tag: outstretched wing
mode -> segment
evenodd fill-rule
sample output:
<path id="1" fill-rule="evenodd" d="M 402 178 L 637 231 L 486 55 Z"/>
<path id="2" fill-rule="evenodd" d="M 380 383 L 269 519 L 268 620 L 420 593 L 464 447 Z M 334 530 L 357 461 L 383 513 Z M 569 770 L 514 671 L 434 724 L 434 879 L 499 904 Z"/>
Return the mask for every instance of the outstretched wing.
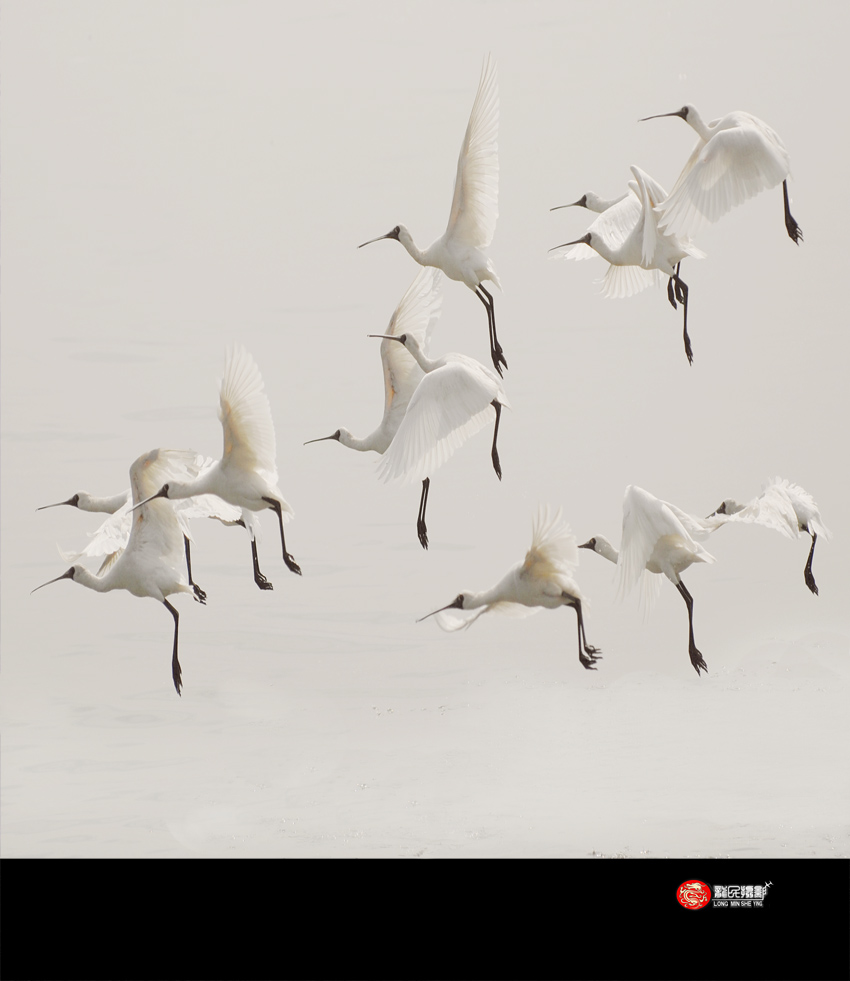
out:
<path id="1" fill-rule="evenodd" d="M 386 331 L 386 335 L 397 336 L 409 334 L 415 337 L 423 353 L 427 354 L 431 333 L 440 313 L 442 298 L 441 289 L 442 273 L 436 267 L 423 267 L 402 298 L 393 314 Z M 380 348 L 384 376 L 385 402 L 382 427 L 391 433 L 397 431 L 413 393 L 424 375 L 422 369 L 403 343 L 383 339 Z"/>
<path id="2" fill-rule="evenodd" d="M 744 113 L 735 113 L 729 127 L 714 133 L 708 141 L 699 140 L 668 198 L 657 207 L 661 216 L 658 226 L 675 234 L 689 236 L 705 222 L 715 222 L 734 208 L 762 191 L 776 186 L 790 174 L 790 158 L 779 136 L 761 120 Z"/>
<path id="3" fill-rule="evenodd" d="M 237 344 L 228 348 L 220 393 L 220 418 L 223 428 L 222 468 L 232 465 L 240 469 L 264 471 L 275 484 L 277 480 L 275 432 L 269 401 L 264 392 L 264 384 L 258 368 L 252 357 L 243 346 Z"/>
<path id="4" fill-rule="evenodd" d="M 415 390 L 395 437 L 378 465 L 378 472 L 383 480 L 401 479 L 405 482 L 424 479 L 440 466 L 471 436 L 478 431 L 491 419 L 492 403 L 497 397 L 505 403 L 499 384 L 488 377 L 480 365 L 480 371 L 459 360 L 449 362 L 426 374 Z"/>
<path id="5" fill-rule="evenodd" d="M 495 60 L 489 54 L 484 62 L 480 82 L 459 156 L 452 206 L 445 236 L 474 248 L 484 249 L 491 244 L 498 215 L 498 145 L 499 101 Z"/>

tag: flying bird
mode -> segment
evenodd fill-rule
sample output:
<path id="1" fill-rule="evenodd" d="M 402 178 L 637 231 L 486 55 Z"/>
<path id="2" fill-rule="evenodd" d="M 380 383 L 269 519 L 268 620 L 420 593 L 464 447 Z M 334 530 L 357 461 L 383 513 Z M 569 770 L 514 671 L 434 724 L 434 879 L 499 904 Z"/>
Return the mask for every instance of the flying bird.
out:
<path id="1" fill-rule="evenodd" d="M 492 611 L 523 617 L 537 612 L 541 608 L 555 609 L 564 606 L 575 608 L 577 618 L 579 660 L 585 669 L 596 670 L 596 661 L 601 659 L 601 650 L 587 644 L 581 605 L 587 601 L 575 581 L 574 572 L 578 565 L 578 554 L 574 535 L 562 519 L 560 509 L 552 516 L 548 507 L 540 507 L 534 521 L 531 546 L 524 559 L 509 570 L 495 586 L 483 592 L 465 592 L 458 595 L 453 602 L 418 620 L 435 616 L 440 627 L 447 631 L 466 629 L 482 614 Z M 477 611 L 466 617 L 446 612 L 450 610 Z"/>
<path id="2" fill-rule="evenodd" d="M 372 335 L 403 346 L 416 361 L 424 375 L 415 389 L 396 433 L 377 468 L 382 480 L 423 481 L 416 533 L 423 548 L 429 548 L 425 518 L 431 473 L 449 459 L 455 450 L 490 421 L 490 407 L 496 412 L 491 455 L 493 468 L 498 478 L 502 477 L 497 442 L 502 406 L 510 406 L 499 378 L 493 370 L 462 354 L 450 353 L 433 360 L 425 355 L 417 337 L 411 333 Z"/>
<path id="3" fill-rule="evenodd" d="M 659 226 L 672 234 L 691 235 L 705 221 L 714 223 L 734 208 L 761 192 L 782 183 L 785 226 L 790 239 L 798 245 L 803 239 L 802 230 L 790 213 L 787 180 L 790 175 L 790 158 L 785 145 L 773 129 L 760 119 L 746 112 L 735 111 L 706 123 L 693 105 L 687 104 L 677 111 L 644 118 L 680 117 L 697 132 L 699 139 L 667 199 L 659 204 Z"/>
<path id="4" fill-rule="evenodd" d="M 735 522 L 759 524 L 777 531 L 786 537 L 795 539 L 805 533 L 811 536 L 812 541 L 804 571 L 804 581 L 813 594 L 818 595 L 818 589 L 812 571 L 812 562 L 816 543 L 819 537 L 829 540 L 831 534 L 823 522 L 818 506 L 809 492 L 798 485 L 777 476 L 767 482 L 761 494 L 745 504 L 741 504 L 732 499 L 727 499 L 708 517 L 725 516 L 725 523 Z"/>
<path id="5" fill-rule="evenodd" d="M 641 579 L 647 608 L 652 603 L 658 582 L 650 574 L 664 574 L 676 587 L 688 608 L 689 626 L 689 658 L 698 675 L 701 670 L 708 670 L 705 660 L 695 644 L 693 626 L 693 599 L 681 578 L 681 573 L 694 563 L 713 563 L 716 559 L 699 543 L 722 523 L 722 519 L 699 519 L 656 497 L 639 487 L 629 484 L 624 495 L 621 546 L 619 551 L 603 536 L 597 535 L 578 547 L 592 550 L 617 565 L 619 572 L 619 594 L 625 594 Z"/>
<path id="6" fill-rule="evenodd" d="M 151 493 L 176 466 L 191 466 L 195 455 L 189 451 L 157 449 L 137 458 L 129 470 L 133 500 L 136 504 L 132 520 L 132 528 L 125 548 L 101 575 L 95 575 L 81 565 L 74 564 L 62 575 L 35 589 L 63 579 L 70 579 L 100 593 L 122 588 L 136 596 L 153 598 L 164 605 L 174 620 L 172 659 L 172 678 L 176 692 L 181 695 L 182 673 L 178 655 L 178 637 L 179 615 L 177 610 L 166 598 L 174 593 L 190 593 L 197 602 L 205 602 L 188 583 L 182 570 L 184 556 L 183 533 L 172 505 L 164 501 L 150 498 Z"/>
<path id="7" fill-rule="evenodd" d="M 501 290 L 497 273 L 485 250 L 491 245 L 498 214 L 498 145 L 499 101 L 495 60 L 489 55 L 484 61 L 480 82 L 459 156 L 453 197 L 448 224 L 444 233 L 425 250 L 418 249 L 404 224 L 396 225 L 390 232 L 361 244 L 358 248 L 385 239 L 397 239 L 419 265 L 439 267 L 450 279 L 462 282 L 477 295 L 487 310 L 491 357 L 496 371 L 501 375 L 501 366 L 508 366 L 496 334 L 493 296 L 482 284 L 490 280 Z"/>
<path id="8" fill-rule="evenodd" d="M 328 440 L 336 440 L 345 446 L 363 452 L 371 450 L 383 455 L 394 439 L 415 390 L 426 374 L 404 344 L 395 343 L 393 339 L 403 334 L 413 337 L 424 352 L 428 350 L 431 333 L 439 316 L 442 299 L 440 287 L 442 276 L 436 267 L 424 267 L 418 274 L 402 298 L 392 316 L 380 346 L 384 383 L 384 410 L 380 425 L 366 437 L 358 438 L 342 427 L 329 436 L 307 441 L 307 443 Z M 420 514 L 424 525 L 423 505 L 420 499 Z M 427 497 L 427 488 L 423 487 L 422 499 Z M 427 547 L 427 532 L 423 529 L 422 533 Z"/>
<path id="9" fill-rule="evenodd" d="M 254 580 L 260 589 L 273 589 L 273 584 L 260 572 L 257 549 L 257 525 L 255 513 L 270 508 L 278 516 L 284 563 L 294 573 L 301 575 L 301 570 L 286 549 L 283 523 L 294 513 L 278 487 L 275 432 L 269 403 L 258 367 L 245 348 L 237 344 L 228 348 L 220 393 L 220 419 L 223 429 L 223 450 L 221 459 L 214 462 L 199 476 L 190 480 L 165 482 L 149 499 L 160 498 L 178 500 L 211 493 L 241 510 L 241 519 L 251 538 Z"/>
<path id="10" fill-rule="evenodd" d="M 658 204 L 666 198 L 665 189 L 635 165 L 630 170 L 636 179 L 628 184 L 629 194 L 613 202 L 590 198 L 591 204 L 597 207 L 607 205 L 582 238 L 550 249 L 550 253 L 557 252 L 559 257 L 581 259 L 591 256 L 585 247 L 589 247 L 609 262 L 609 268 L 603 281 L 603 294 L 610 297 L 630 296 L 657 282 L 660 272 L 668 277 L 668 299 L 675 310 L 677 299 L 683 306 L 683 339 L 688 362 L 693 363 L 693 353 L 687 327 L 689 289 L 680 276 L 681 260 L 688 256 L 703 258 L 705 254 L 693 245 L 689 239 L 659 230 Z M 587 206 L 588 194 L 575 204 Z"/>

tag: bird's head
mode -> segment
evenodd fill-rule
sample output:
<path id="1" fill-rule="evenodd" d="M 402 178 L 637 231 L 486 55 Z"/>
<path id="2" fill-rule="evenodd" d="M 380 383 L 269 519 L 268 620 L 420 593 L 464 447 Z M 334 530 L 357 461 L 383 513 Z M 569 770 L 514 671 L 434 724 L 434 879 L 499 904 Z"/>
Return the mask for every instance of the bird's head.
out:
<path id="1" fill-rule="evenodd" d="M 81 499 L 89 497 L 85 492 L 78 492 L 68 499 L 68 500 L 41 507 L 36 510 L 41 510 L 58 506 L 68 505 L 75 507 L 79 507 Z"/>
<path id="2" fill-rule="evenodd" d="M 72 565 L 66 572 L 52 580 L 51 580 L 32 590 L 31 593 L 32 593 L 45 586 L 64 579 L 70 579 L 74 580 L 76 576 L 80 573 L 83 567 L 76 565 Z"/>
<path id="3" fill-rule="evenodd" d="M 416 621 L 419 622 L 445 610 L 452 609 L 464 609 L 465 598 L 465 594 L 461 593 L 460 592 L 453 602 L 428 614 L 424 617 L 423 617 Z"/>
<path id="4" fill-rule="evenodd" d="M 375 335 L 366 335 L 370 337 L 396 341 L 400 343 L 411 352 L 415 350 L 421 350 L 421 346 L 416 336 L 410 333 L 403 333 L 398 335 L 393 334 Z"/>
<path id="5" fill-rule="evenodd" d="M 744 509 L 745 505 L 740 504 L 732 499 L 725 499 L 717 509 L 706 517 L 710 518 L 716 515 L 732 515 Z"/>
<path id="6" fill-rule="evenodd" d="M 386 239 L 393 239 L 400 241 L 401 237 L 404 236 L 410 237 L 407 229 L 404 225 L 399 224 L 386 234 L 365 242 L 358 246 L 359 249 L 369 244 Z"/>

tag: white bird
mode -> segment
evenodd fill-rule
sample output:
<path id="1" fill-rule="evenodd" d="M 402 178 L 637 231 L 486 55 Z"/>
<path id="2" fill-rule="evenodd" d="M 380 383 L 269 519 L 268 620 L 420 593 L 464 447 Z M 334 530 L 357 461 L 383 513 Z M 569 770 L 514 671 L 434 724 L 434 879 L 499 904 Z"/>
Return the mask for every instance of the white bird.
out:
<path id="1" fill-rule="evenodd" d="M 550 516 L 548 507 L 540 507 L 533 524 L 532 544 L 523 561 L 512 567 L 500 581 L 490 589 L 480 593 L 466 592 L 459 594 L 453 602 L 421 619 L 436 615 L 438 626 L 447 631 L 466 629 L 483 613 L 494 611 L 516 616 L 528 616 L 543 608 L 554 609 L 562 606 L 573 607 L 577 613 L 579 660 L 587 670 L 596 670 L 595 662 L 602 658 L 600 649 L 587 645 L 581 603 L 587 602 L 574 579 L 574 570 L 579 566 L 576 540 L 568 525 L 562 521 L 560 508 L 554 516 Z M 467 618 L 444 612 L 452 609 L 477 611 Z"/>
<path id="2" fill-rule="evenodd" d="M 260 589 L 273 589 L 273 584 L 260 572 L 256 542 L 257 523 L 254 513 L 269 508 L 278 515 L 284 563 L 293 572 L 301 576 L 300 568 L 286 549 L 283 523 L 294 513 L 277 486 L 275 431 L 269 403 L 258 367 L 246 349 L 238 344 L 229 348 L 226 355 L 224 375 L 221 383 L 219 416 L 223 429 L 223 456 L 192 481 L 168 481 L 150 498 L 163 497 L 172 500 L 190 498 L 205 494 L 212 494 L 241 509 L 241 519 L 251 538 L 254 579 Z"/>
<path id="3" fill-rule="evenodd" d="M 706 124 L 693 105 L 687 104 L 676 112 L 654 115 L 644 119 L 679 116 L 698 133 L 699 139 L 667 199 L 659 205 L 659 226 L 674 234 L 691 235 L 705 221 L 713 223 L 737 206 L 764 190 L 771 189 L 782 181 L 785 225 L 789 236 L 797 245 L 803 239 L 802 230 L 790 213 L 787 180 L 790 175 L 790 157 L 780 137 L 766 123 L 747 112 L 737 110 Z"/>
<path id="4" fill-rule="evenodd" d="M 431 473 L 449 459 L 456 449 L 488 423 L 490 406 L 496 411 L 491 457 L 496 476 L 502 477 L 497 441 L 502 406 L 510 407 L 500 380 L 493 370 L 462 354 L 450 353 L 434 360 L 425 355 L 416 336 L 410 333 L 371 335 L 404 346 L 425 374 L 414 391 L 397 431 L 378 466 L 382 480 L 423 481 L 416 533 L 423 548 L 429 547 L 425 518 Z"/>
<path id="5" fill-rule="evenodd" d="M 652 601 L 658 581 L 651 579 L 650 574 L 664 574 L 672 581 L 686 603 L 689 619 L 689 655 L 691 663 L 699 676 L 700 669 L 707 671 L 707 665 L 695 644 L 693 629 L 693 599 L 680 577 L 682 572 L 695 562 L 712 563 L 716 560 L 699 543 L 722 523 L 722 519 L 699 519 L 633 485 L 628 485 L 624 495 L 621 546 L 620 552 L 604 537 L 597 535 L 578 547 L 590 549 L 617 564 L 619 572 L 619 592 L 625 595 L 641 578 L 647 608 Z"/>
<path id="6" fill-rule="evenodd" d="M 742 504 L 727 498 L 708 519 L 721 515 L 726 517 L 726 523 L 735 522 L 760 524 L 777 531 L 789 538 L 798 538 L 802 533 L 810 534 L 812 541 L 804 571 L 804 579 L 811 592 L 817 596 L 818 590 L 812 571 L 812 563 L 816 542 L 819 536 L 829 541 L 830 533 L 822 520 L 819 509 L 811 494 L 799 486 L 776 476 L 766 483 L 761 494 L 746 504 Z"/>
<path id="7" fill-rule="evenodd" d="M 452 204 L 448 224 L 444 234 L 423 251 L 416 246 L 408 229 L 402 224 L 397 225 L 387 234 L 363 243 L 358 248 L 385 239 L 397 239 L 419 265 L 439 267 L 450 279 L 462 282 L 476 294 L 487 310 L 491 357 L 496 370 L 501 375 L 501 365 L 507 366 L 496 332 L 493 296 L 483 285 L 483 281 L 492 281 L 501 290 L 501 285 L 492 262 L 485 253 L 492 240 L 498 215 L 498 144 L 499 102 L 495 61 L 489 54 L 483 64 L 480 82 L 459 156 Z"/>
<path id="8" fill-rule="evenodd" d="M 383 455 L 395 437 L 413 394 L 425 374 L 416 359 L 403 344 L 394 343 L 392 338 L 405 334 L 414 338 L 423 351 L 427 351 L 432 331 L 439 316 L 442 299 L 440 288 L 442 276 L 439 270 L 433 267 L 425 267 L 419 272 L 399 303 L 391 318 L 380 347 L 384 381 L 384 411 L 380 425 L 366 437 L 358 438 L 342 427 L 330 436 L 307 441 L 309 443 L 326 440 L 335 440 L 348 447 L 363 452 L 372 450 Z"/>
<path id="9" fill-rule="evenodd" d="M 659 271 L 668 277 L 668 300 L 676 310 L 676 299 L 682 304 L 684 317 L 683 339 L 689 363 L 693 363 L 693 354 L 687 327 L 688 305 L 688 288 L 679 275 L 681 260 L 688 256 L 703 258 L 705 253 L 695 247 L 688 238 L 678 236 L 659 230 L 657 206 L 667 196 L 664 188 L 636 166 L 630 166 L 635 179 L 627 184 L 631 193 L 612 203 L 596 199 L 591 202 L 598 206 L 610 204 L 590 226 L 587 233 L 580 239 L 556 247 L 549 252 L 566 249 L 559 257 L 580 259 L 588 257 L 583 246 L 589 246 L 611 264 L 603 281 L 603 294 L 612 297 L 630 296 L 657 282 Z"/>
<path id="10" fill-rule="evenodd" d="M 107 497 L 97 497 L 84 492 L 77 492 L 70 499 L 36 509 L 41 510 L 64 505 L 69 505 L 85 511 L 105 513 L 109 515 L 95 531 L 89 534 L 90 541 L 84 548 L 76 552 L 59 551 L 64 560 L 75 563 L 82 559 L 104 556 L 98 574 L 102 575 L 118 557 L 127 544 L 132 527 L 131 492 L 128 488 L 125 492 Z M 206 602 L 206 593 L 193 580 L 191 564 L 191 544 L 193 540 L 189 520 L 201 517 L 216 519 L 226 526 L 243 525 L 240 510 L 208 494 L 195 498 L 172 502 L 183 534 L 189 584 L 201 602 Z M 191 479 L 204 471 L 214 461 L 195 456 L 188 451 L 177 456 L 162 459 L 162 465 L 172 467 L 167 479 Z"/>
<path id="11" fill-rule="evenodd" d="M 182 570 L 184 552 L 182 531 L 173 507 L 164 501 L 149 499 L 150 494 L 181 459 L 187 466 L 195 455 L 191 452 L 156 449 L 137 459 L 129 469 L 133 500 L 138 506 L 133 512 L 133 524 L 126 547 L 103 575 L 96 576 L 81 565 L 72 565 L 63 575 L 36 588 L 68 578 L 100 593 L 122 588 L 139 597 L 151 597 L 164 604 L 174 619 L 174 632 L 172 656 L 172 678 L 177 694 L 181 694 L 182 674 L 178 656 L 178 633 L 179 617 L 177 609 L 169 603 L 166 597 L 175 593 L 190 593 L 197 601 L 202 602 L 187 582 Z"/>

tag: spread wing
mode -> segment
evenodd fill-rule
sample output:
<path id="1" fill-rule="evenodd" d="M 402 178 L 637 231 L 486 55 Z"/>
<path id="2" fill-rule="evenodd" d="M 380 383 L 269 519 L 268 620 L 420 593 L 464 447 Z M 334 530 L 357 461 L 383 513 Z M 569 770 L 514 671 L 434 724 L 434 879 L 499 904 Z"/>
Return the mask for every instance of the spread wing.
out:
<path id="1" fill-rule="evenodd" d="M 221 384 L 219 417 L 223 427 L 223 443 L 222 466 L 234 465 L 240 469 L 262 471 L 269 475 L 272 482 L 277 482 L 275 431 L 268 399 L 264 392 L 264 384 L 257 365 L 245 348 L 238 344 L 229 348 L 226 355 L 224 375 Z"/>
<path id="2" fill-rule="evenodd" d="M 498 145 L 499 101 L 495 60 L 488 54 L 482 69 L 482 74 L 458 160 L 456 179 L 450 215 L 445 236 L 468 246 L 481 249 L 488 247 L 492 240 L 498 215 Z"/>

